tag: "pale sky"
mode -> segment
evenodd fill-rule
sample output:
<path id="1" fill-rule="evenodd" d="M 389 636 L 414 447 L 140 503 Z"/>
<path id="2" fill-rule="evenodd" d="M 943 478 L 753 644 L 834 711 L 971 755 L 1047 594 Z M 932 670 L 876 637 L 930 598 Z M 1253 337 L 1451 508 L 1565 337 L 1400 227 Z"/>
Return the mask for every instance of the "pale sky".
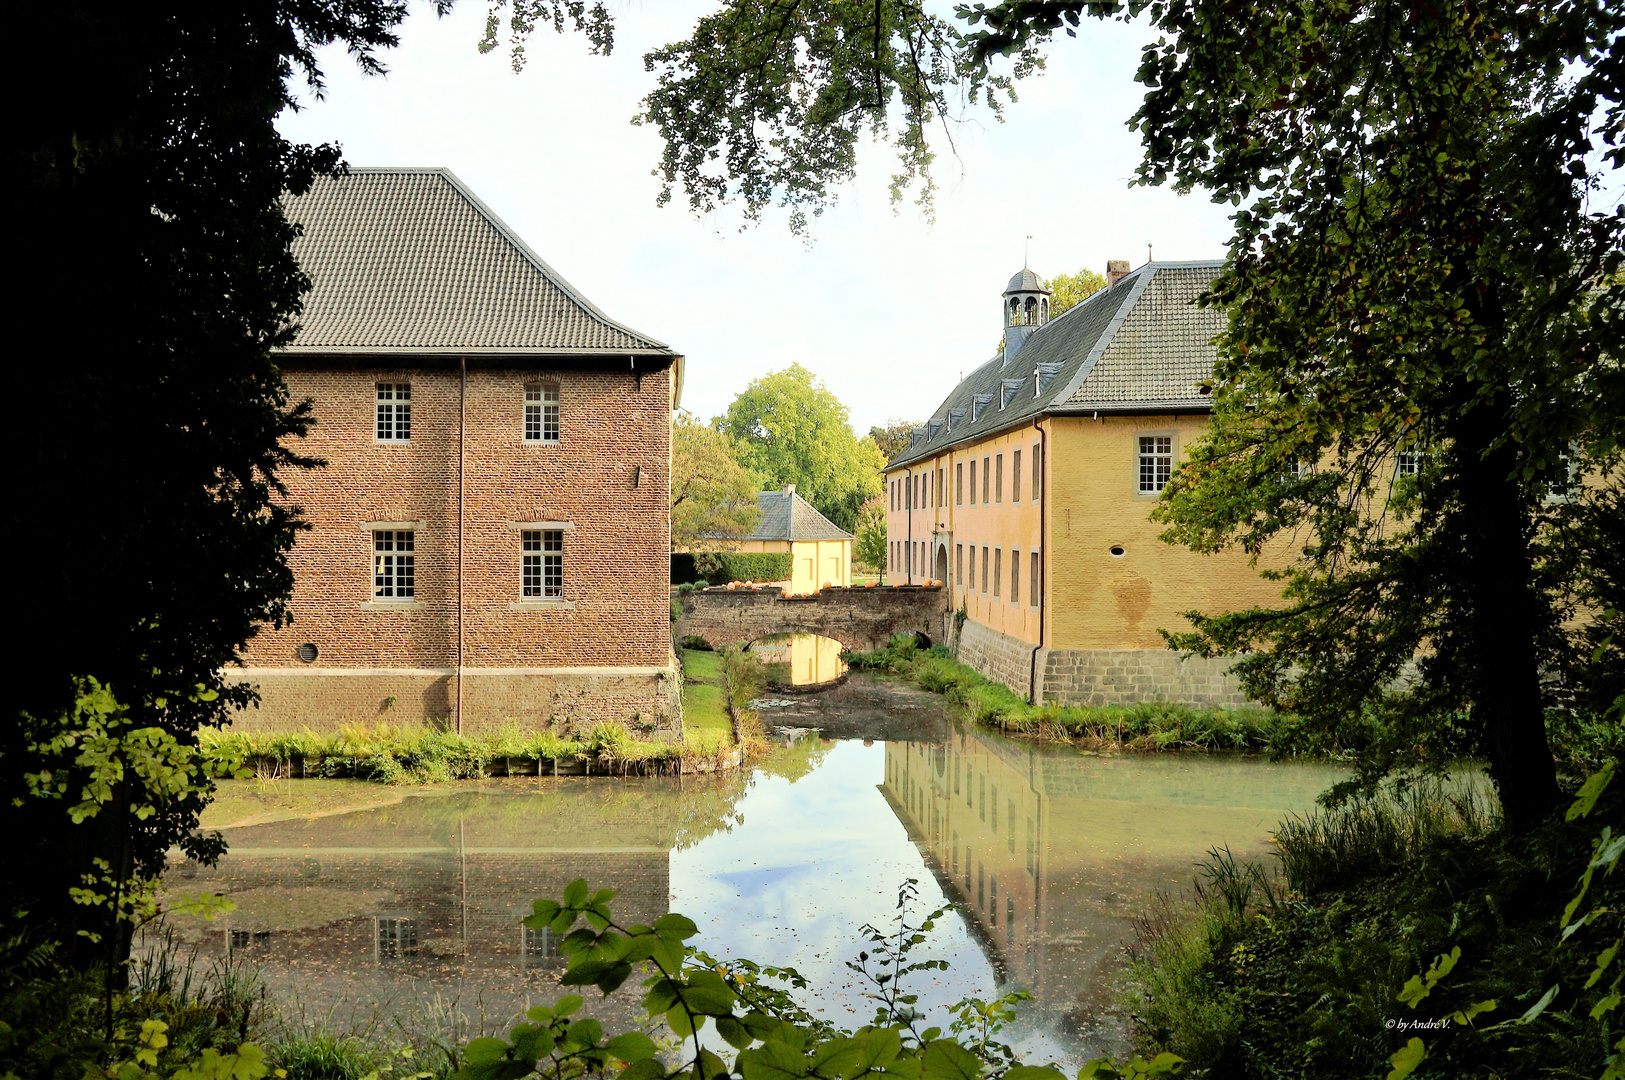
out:
<path id="1" fill-rule="evenodd" d="M 909 201 L 893 211 L 886 189 L 892 163 L 884 149 L 871 147 L 835 207 L 814 224 L 811 246 L 790 234 L 781 211 L 741 234 L 737 212 L 697 220 L 679 202 L 657 209 L 659 138 L 653 129 L 629 124 L 654 79 L 642 69 L 644 51 L 684 37 L 695 18 L 715 5 L 681 0 L 614 2 L 618 41 L 611 57 L 589 56 L 583 36 L 539 30 L 530 44 L 528 69 L 515 76 L 504 53 L 478 54 L 486 5 L 463 0 L 451 17 L 437 20 L 428 4 L 415 4 L 384 77 L 362 77 L 340 49 L 323 53 L 327 97 L 278 122 L 287 137 L 310 142 L 338 141 L 352 166 L 443 166 L 453 171 L 551 265 L 611 316 L 680 350 L 688 359 L 683 405 L 705 419 L 720 413 L 752 379 L 796 361 L 816 373 L 849 408 L 858 434 L 890 418 L 926 420 L 960 377 L 989 357 L 999 334 L 999 293 L 1022 264 L 1024 236 L 1031 235 L 1030 266 L 1045 277 L 1124 258 L 1139 266 L 1152 244 L 1157 260 L 1222 258 L 1231 207 L 1166 190 L 1127 187 L 1140 155 L 1138 137 L 1126 128 L 1143 90 L 1133 79 L 1145 27 L 1090 23 L 1050 46 L 1048 71 L 1024 83 L 1002 126 L 983 110 L 957 129 L 958 161 L 941 146 L 936 222 L 931 225 Z"/>

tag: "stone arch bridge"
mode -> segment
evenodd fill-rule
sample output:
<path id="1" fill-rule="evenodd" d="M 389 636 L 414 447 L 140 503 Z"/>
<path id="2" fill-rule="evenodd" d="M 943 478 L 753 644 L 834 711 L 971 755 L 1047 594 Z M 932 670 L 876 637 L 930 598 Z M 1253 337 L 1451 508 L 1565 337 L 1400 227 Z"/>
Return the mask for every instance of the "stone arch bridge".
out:
<path id="1" fill-rule="evenodd" d="M 751 589 L 713 588 L 693 591 L 678 597 L 682 612 L 673 630 L 678 640 L 695 635 L 714 647 L 733 642 L 748 642 L 767 635 L 782 633 L 810 633 L 833 639 L 850 652 L 866 651 L 882 647 L 897 633 L 916 631 L 934 643 L 945 640 L 948 614 L 943 588 L 936 586 L 862 587 L 828 587 L 814 594 L 784 595 L 780 586 Z"/>

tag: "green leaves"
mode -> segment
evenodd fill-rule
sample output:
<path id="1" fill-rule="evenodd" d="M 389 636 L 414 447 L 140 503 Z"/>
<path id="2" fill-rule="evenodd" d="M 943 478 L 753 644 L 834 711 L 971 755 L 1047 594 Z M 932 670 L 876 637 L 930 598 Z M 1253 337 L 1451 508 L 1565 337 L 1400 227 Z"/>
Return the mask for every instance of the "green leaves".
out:
<path id="1" fill-rule="evenodd" d="M 1461 948 L 1457 946 L 1452 948 L 1451 953 L 1438 955 L 1423 976 L 1411 976 L 1396 999 L 1415 1009 L 1420 1002 L 1427 997 L 1438 983 L 1453 970 L 1461 956 Z"/>
<path id="2" fill-rule="evenodd" d="M 1403 1080 L 1414 1072 L 1426 1056 L 1426 1046 L 1420 1038 L 1412 1037 L 1407 1044 L 1390 1057 L 1391 1070 L 1386 1074 L 1386 1080 Z"/>

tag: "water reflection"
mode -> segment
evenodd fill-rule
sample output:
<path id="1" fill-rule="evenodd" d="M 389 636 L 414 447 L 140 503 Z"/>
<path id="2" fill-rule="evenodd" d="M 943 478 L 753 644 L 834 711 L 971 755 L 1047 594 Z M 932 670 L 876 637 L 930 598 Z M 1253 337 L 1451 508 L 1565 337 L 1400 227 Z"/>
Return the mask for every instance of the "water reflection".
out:
<path id="1" fill-rule="evenodd" d="M 848 1023 L 864 1023 L 872 1009 L 845 964 L 857 947 L 859 926 L 889 924 L 901 881 L 919 878 L 923 905 L 955 900 L 961 908 L 939 924 L 923 954 L 952 962 L 917 985 L 925 1010 L 1004 987 L 1032 989 L 1037 997 L 1013 1040 L 1033 1054 L 1072 1060 L 1116 1046 L 1113 1026 L 1099 1024 L 1106 972 L 1155 889 L 1183 887 L 1194 861 L 1217 843 L 1243 854 L 1262 850 L 1269 829 L 1285 812 L 1304 809 L 1337 776 L 1332 769 L 1201 758 L 1086 758 L 941 724 L 932 740 L 867 744 L 806 737 L 778 749 L 747 776 L 493 781 L 413 794 L 393 805 L 228 828 L 231 851 L 216 869 L 184 866 L 165 883 L 175 894 L 224 893 L 238 908 L 213 923 L 183 923 L 203 953 L 244 952 L 284 1000 L 342 1022 L 385 1012 L 407 1024 L 444 1024 L 452 1012 L 500 1028 L 530 1004 L 557 996 L 558 941 L 520 925 L 534 897 L 558 895 L 577 876 L 616 890 L 620 917 L 646 923 L 670 908 L 692 916 L 703 930 L 697 944 L 715 954 L 797 966 L 820 991 L 813 1008 Z M 231 790 L 221 806 L 246 819 L 264 799 L 250 780 Z M 630 1020 L 638 994 L 626 993 L 591 1007 L 598 1016 Z"/>
<path id="2" fill-rule="evenodd" d="M 817 635 L 797 633 L 773 635 L 757 639 L 750 648 L 767 668 L 769 685 L 784 687 L 810 687 L 832 683 L 846 673 L 848 665 L 840 658 L 841 644 L 835 640 Z"/>

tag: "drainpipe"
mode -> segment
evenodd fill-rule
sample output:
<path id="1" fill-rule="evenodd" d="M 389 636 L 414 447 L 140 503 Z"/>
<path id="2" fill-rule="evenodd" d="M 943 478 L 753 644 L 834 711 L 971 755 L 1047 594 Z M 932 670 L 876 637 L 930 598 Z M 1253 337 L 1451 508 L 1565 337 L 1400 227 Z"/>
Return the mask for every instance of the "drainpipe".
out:
<path id="1" fill-rule="evenodd" d="M 1040 557 L 1038 582 L 1029 582 L 1029 588 L 1038 587 L 1039 619 L 1038 643 L 1033 648 L 1030 658 L 1030 687 L 1029 702 L 1035 706 L 1040 704 L 1040 687 L 1037 679 L 1036 662 L 1037 653 L 1043 648 L 1045 639 L 1046 596 L 1044 583 L 1047 578 L 1047 560 L 1045 519 L 1049 487 L 1047 475 L 1048 460 L 1047 449 L 1047 432 L 1040 424 L 1039 418 L 1034 419 L 1035 430 L 1040 434 L 1040 459 L 1039 464 L 1040 488 L 1038 550 Z"/>
<path id="2" fill-rule="evenodd" d="M 457 595 L 456 610 L 457 632 L 456 672 L 456 732 L 461 736 L 463 728 L 464 607 L 464 489 L 466 430 L 466 357 L 460 357 L 458 466 L 458 488 Z"/>

